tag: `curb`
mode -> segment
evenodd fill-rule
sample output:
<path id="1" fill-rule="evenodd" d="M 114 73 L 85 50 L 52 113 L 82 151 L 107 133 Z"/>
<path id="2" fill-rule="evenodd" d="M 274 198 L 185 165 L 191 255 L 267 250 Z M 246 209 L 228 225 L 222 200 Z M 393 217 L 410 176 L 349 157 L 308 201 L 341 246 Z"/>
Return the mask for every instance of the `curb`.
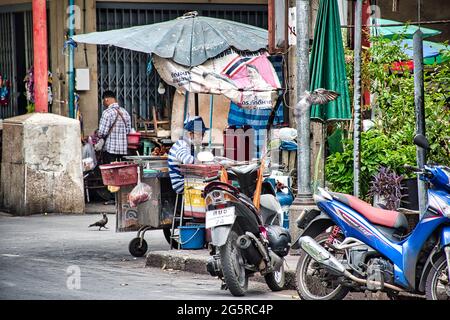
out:
<path id="1" fill-rule="evenodd" d="M 146 267 L 153 267 L 165 269 L 170 269 L 200 274 L 209 275 L 206 269 L 206 265 L 208 258 L 208 256 L 192 253 L 190 254 L 180 250 L 172 250 L 170 251 L 157 251 L 149 252 L 146 257 Z M 285 289 L 295 290 L 295 270 L 287 270 L 285 273 L 286 280 Z M 248 280 L 255 281 L 265 283 L 264 277 L 260 275 L 255 275 Z"/>

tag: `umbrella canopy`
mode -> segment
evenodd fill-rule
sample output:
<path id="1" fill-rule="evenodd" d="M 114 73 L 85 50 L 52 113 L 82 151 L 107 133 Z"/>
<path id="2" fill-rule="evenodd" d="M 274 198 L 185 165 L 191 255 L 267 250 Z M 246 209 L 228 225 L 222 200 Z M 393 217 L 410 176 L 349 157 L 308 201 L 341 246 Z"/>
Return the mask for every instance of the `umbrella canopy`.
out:
<path id="1" fill-rule="evenodd" d="M 314 35 L 314 40 L 311 53 L 310 68 L 311 79 L 310 86 L 311 91 L 318 88 L 323 88 L 336 91 L 340 94 L 339 98 L 324 105 L 313 105 L 311 109 L 311 118 L 323 120 L 346 120 L 351 119 L 351 112 L 347 78 L 346 75 L 344 50 L 341 32 L 341 27 L 337 0 L 321 0 L 317 17 Z"/>
<path id="2" fill-rule="evenodd" d="M 102 32 L 95 32 L 87 34 L 74 36 L 73 41 L 82 43 L 117 46 L 118 47 L 157 55 L 161 57 L 171 59 L 182 66 L 197 66 L 202 64 L 207 60 L 214 57 L 230 48 L 234 48 L 241 51 L 256 51 L 267 48 L 268 42 L 268 34 L 267 30 L 252 26 L 227 20 L 198 16 L 196 12 L 192 12 L 176 19 L 160 23 Z"/>
<path id="3" fill-rule="evenodd" d="M 441 63 L 447 61 L 449 57 L 445 57 L 442 53 L 443 50 L 450 50 L 449 46 L 442 43 L 437 43 L 429 41 L 423 41 L 423 48 L 424 64 L 429 65 L 436 63 Z M 400 42 L 400 47 L 404 53 L 413 59 L 413 40 L 409 39 L 405 39 Z"/>
<path id="4" fill-rule="evenodd" d="M 371 36 L 381 36 L 387 38 L 392 38 L 396 36 L 401 34 L 407 38 L 412 39 L 414 34 L 419 27 L 415 25 L 408 25 L 398 21 L 378 18 L 373 19 L 373 24 L 378 26 L 370 27 Z M 421 27 L 420 28 L 423 33 L 423 38 L 425 38 L 441 34 L 442 32 L 438 30 Z M 398 26 L 382 26 L 385 25 L 390 25 L 392 24 L 403 24 Z"/>

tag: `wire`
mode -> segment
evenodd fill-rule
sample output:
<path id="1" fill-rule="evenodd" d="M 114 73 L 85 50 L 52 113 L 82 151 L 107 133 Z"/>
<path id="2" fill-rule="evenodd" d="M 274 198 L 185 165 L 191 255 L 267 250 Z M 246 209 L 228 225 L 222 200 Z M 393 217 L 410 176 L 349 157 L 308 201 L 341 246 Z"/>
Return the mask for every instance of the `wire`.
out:
<path id="1" fill-rule="evenodd" d="M 418 25 L 420 31 L 421 25 L 421 0 L 418 0 Z"/>

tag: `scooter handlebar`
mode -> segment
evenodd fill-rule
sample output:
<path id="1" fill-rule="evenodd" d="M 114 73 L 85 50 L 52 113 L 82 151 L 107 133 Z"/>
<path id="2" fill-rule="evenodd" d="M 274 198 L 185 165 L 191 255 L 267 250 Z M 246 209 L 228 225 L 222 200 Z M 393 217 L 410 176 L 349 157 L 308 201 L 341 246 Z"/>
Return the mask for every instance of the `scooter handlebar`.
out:
<path id="1" fill-rule="evenodd" d="M 408 165 L 404 165 L 403 167 L 408 171 L 413 172 L 422 172 L 423 170 L 417 167 L 412 166 Z"/>

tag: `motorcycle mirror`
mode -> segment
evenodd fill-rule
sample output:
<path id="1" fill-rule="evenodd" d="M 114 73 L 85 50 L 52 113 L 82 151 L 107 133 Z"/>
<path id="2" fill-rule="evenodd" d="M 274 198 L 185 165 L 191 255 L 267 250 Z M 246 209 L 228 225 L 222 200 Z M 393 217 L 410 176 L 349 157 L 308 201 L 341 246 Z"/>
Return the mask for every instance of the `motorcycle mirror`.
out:
<path id="1" fill-rule="evenodd" d="M 214 156 L 211 152 L 207 151 L 201 151 L 203 152 L 199 152 L 197 156 L 197 159 L 202 162 L 209 162 L 213 161 L 214 157 Z"/>
<path id="2" fill-rule="evenodd" d="M 429 143 L 427 139 L 424 135 L 420 134 L 417 134 L 414 138 L 414 144 L 418 146 L 424 148 L 422 149 L 429 150 L 430 148 Z"/>

